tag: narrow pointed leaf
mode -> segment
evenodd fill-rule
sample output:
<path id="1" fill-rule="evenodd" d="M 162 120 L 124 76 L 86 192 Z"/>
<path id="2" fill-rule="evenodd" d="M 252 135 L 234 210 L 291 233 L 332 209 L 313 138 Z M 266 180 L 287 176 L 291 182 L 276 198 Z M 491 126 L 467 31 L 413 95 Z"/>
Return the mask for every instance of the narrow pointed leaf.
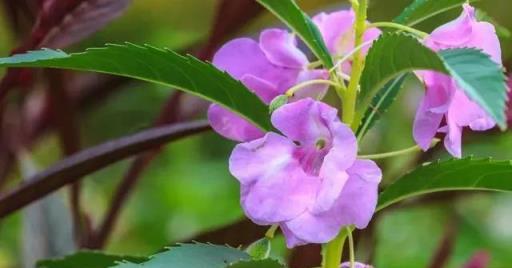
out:
<path id="1" fill-rule="evenodd" d="M 331 57 L 320 33 L 320 32 L 309 16 L 298 7 L 294 0 L 256 0 L 275 15 L 295 32 L 307 45 L 317 57 L 318 59 L 322 61 L 325 66 L 329 68 L 333 67 L 333 62 Z"/>
<path id="2" fill-rule="evenodd" d="M 396 98 L 407 76 L 405 75 L 401 75 L 389 82 L 381 89 L 380 89 L 376 95 L 373 99 L 362 120 L 361 124 L 356 133 L 357 136 L 360 140 L 387 111 Z"/>
<path id="3" fill-rule="evenodd" d="M 453 49 L 441 51 L 437 53 L 426 47 L 413 36 L 402 33 L 386 33 L 377 40 L 369 51 L 361 80 L 360 107 L 368 107 L 379 90 L 393 79 L 403 74 L 416 70 L 430 70 L 451 75 L 458 85 L 466 94 L 471 99 L 481 106 L 502 128 L 506 127 L 505 110 L 507 88 L 505 82 L 505 77 L 500 66 L 491 60 L 489 56 L 476 49 Z"/>
<path id="4" fill-rule="evenodd" d="M 266 130 L 270 129 L 268 109 L 257 96 L 251 93 L 244 85 L 227 74 L 217 69 L 213 65 L 201 61 L 191 56 L 182 56 L 170 50 L 155 48 L 147 45 L 141 46 L 130 44 L 122 45 L 108 45 L 102 48 L 89 49 L 82 53 L 68 54 L 62 51 L 46 49 L 12 56 L 7 58 L 0 58 L 0 67 L 34 67 L 57 68 L 113 74 L 132 78 L 177 88 L 221 105 L 231 110 Z"/>
<path id="5" fill-rule="evenodd" d="M 202 268 L 206 267 L 211 268 L 226 268 L 229 264 L 238 262 L 242 260 L 250 260 L 250 256 L 246 253 L 240 250 L 224 246 L 205 244 L 184 244 L 172 247 L 165 251 L 152 256 L 149 261 L 140 264 L 136 264 L 128 262 L 113 267 L 118 268 L 134 268 L 138 267 L 151 268 L 173 267 Z"/>
<path id="6" fill-rule="evenodd" d="M 401 178 L 387 188 L 380 194 L 379 199 L 378 210 L 381 210 L 405 199 L 426 194 L 444 191 L 467 190 L 503 191 L 512 192 L 512 161 L 498 161 L 487 159 L 477 159 L 467 158 L 465 159 L 456 159 L 440 162 L 440 161 L 419 167 Z"/>
<path id="7" fill-rule="evenodd" d="M 398 17 L 394 19 L 394 22 L 407 25 L 409 26 L 413 26 L 432 17 L 437 15 L 462 6 L 468 0 L 416 0 L 406 8 L 403 11 Z M 468 2 L 474 2 L 478 0 L 471 0 Z"/>

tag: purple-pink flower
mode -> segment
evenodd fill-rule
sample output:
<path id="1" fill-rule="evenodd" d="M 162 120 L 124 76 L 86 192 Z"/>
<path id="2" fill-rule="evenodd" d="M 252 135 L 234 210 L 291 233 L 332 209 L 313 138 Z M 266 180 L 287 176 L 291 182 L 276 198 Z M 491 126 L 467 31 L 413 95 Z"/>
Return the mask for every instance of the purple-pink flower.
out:
<path id="1" fill-rule="evenodd" d="M 278 29 L 267 29 L 261 33 L 259 42 L 246 38 L 239 38 L 225 44 L 214 56 L 213 64 L 220 69 L 227 71 L 230 75 L 239 80 L 268 105 L 273 98 L 284 93 L 290 88 L 302 82 L 314 79 L 328 79 L 328 72 L 324 70 L 308 70 L 309 61 L 306 56 L 298 49 L 294 35 L 286 31 Z M 255 126 L 231 112 L 213 103 L 208 112 L 208 118 L 215 131 L 227 138 L 237 141 L 249 141 L 261 137 L 265 134 Z M 314 86 L 301 92 L 307 92 L 312 96 L 325 94 L 327 86 Z"/>
<path id="2" fill-rule="evenodd" d="M 426 150 L 430 147 L 432 140 L 437 133 L 446 133 L 444 143 L 447 150 L 455 157 L 461 157 L 462 153 L 461 148 L 462 131 L 465 126 L 475 131 L 483 131 L 493 128 L 496 124 L 494 120 L 480 107 L 466 96 L 454 80 L 448 76 L 440 73 L 429 71 L 424 71 L 417 73 L 426 85 L 426 93 L 419 106 L 414 124 L 413 135 L 419 146 Z M 433 31 L 425 41 L 426 45 L 436 51 L 453 48 L 462 48 L 467 47 L 480 49 L 491 56 L 492 60 L 501 65 L 501 48 L 493 24 L 477 21 L 474 8 L 465 3 L 463 12 L 459 18 L 440 27 Z M 441 126 L 443 119 L 445 123 Z"/>
<path id="3" fill-rule="evenodd" d="M 351 129 L 338 120 L 337 110 L 323 103 L 308 98 L 282 106 L 274 112 L 271 119 L 272 123 L 283 135 L 271 132 L 261 138 L 237 145 L 230 156 L 230 172 L 241 182 L 241 202 L 246 215 L 257 224 L 264 225 L 279 224 L 286 238 L 288 247 L 309 243 L 325 243 L 333 239 L 343 226 L 354 225 L 358 228 L 366 228 L 376 208 L 378 185 L 382 176 L 381 171 L 373 161 L 357 159 L 357 141 Z"/>
<path id="4" fill-rule="evenodd" d="M 268 105 L 276 96 L 283 94 L 292 87 L 303 82 L 316 79 L 327 79 L 329 75 L 326 69 L 308 69 L 309 62 L 306 56 L 297 46 L 297 41 L 294 35 L 284 30 L 278 29 L 267 29 L 261 33 L 258 42 L 248 38 L 241 38 L 230 41 L 219 50 L 214 57 L 213 64 L 220 69 L 226 71 L 232 76 L 239 80 Z M 354 32 L 352 28 L 356 17 L 352 9 L 328 14 L 322 13 L 314 17 L 314 21 L 320 30 L 326 44 L 333 56 L 338 57 L 350 52 L 354 47 Z M 214 103 L 208 110 L 208 118 L 214 130 L 223 136 L 230 139 L 243 142 L 263 137 L 264 133 L 246 120 Z M 298 91 L 292 101 L 306 97 L 322 97 L 327 91 L 327 85 L 313 85 Z M 380 30 L 373 28 L 367 31 L 364 37 L 365 41 L 375 40 L 380 34 Z M 350 61 L 341 66 L 345 72 L 350 73 Z M 364 47 L 365 52 L 369 47 Z"/>

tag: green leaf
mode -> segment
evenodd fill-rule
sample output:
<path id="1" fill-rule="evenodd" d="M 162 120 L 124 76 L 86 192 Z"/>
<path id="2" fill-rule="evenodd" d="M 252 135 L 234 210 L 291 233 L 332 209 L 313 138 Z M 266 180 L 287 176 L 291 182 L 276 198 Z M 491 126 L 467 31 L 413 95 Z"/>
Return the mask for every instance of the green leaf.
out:
<path id="1" fill-rule="evenodd" d="M 418 168 L 407 174 L 385 189 L 379 196 L 378 211 L 403 200 L 408 198 L 435 192 L 459 190 L 476 190 L 499 191 L 512 191 L 512 161 L 496 161 L 488 159 L 479 159 L 468 158 L 464 159 L 454 159 L 442 162 L 429 163 Z"/>
<path id="2" fill-rule="evenodd" d="M 286 267 L 278 262 L 278 261 L 270 259 L 266 259 L 264 260 L 260 260 L 242 261 L 234 263 L 226 267 L 229 268 L 284 268 Z"/>
<path id="3" fill-rule="evenodd" d="M 81 268 L 85 267 L 92 268 L 106 268 L 110 267 L 114 265 L 118 262 L 124 261 L 128 261 L 134 263 L 140 263 L 148 260 L 148 258 L 142 257 L 121 256 L 109 255 L 101 252 L 93 251 L 82 251 L 65 257 L 60 259 L 54 259 L 37 261 L 36 268 Z"/>
<path id="4" fill-rule="evenodd" d="M 177 88 L 216 103 L 220 104 L 247 119 L 263 129 L 270 130 L 270 125 L 267 107 L 241 83 L 208 63 L 203 62 L 191 56 L 182 56 L 170 50 L 154 48 L 148 45 L 140 46 L 132 44 L 116 45 L 111 44 L 105 47 L 89 49 L 82 53 L 68 54 L 62 51 L 46 49 L 35 51 L 6 58 L 0 58 L 0 67 L 34 67 L 57 68 L 105 73 L 123 76 Z"/>
<path id="5" fill-rule="evenodd" d="M 208 244 L 182 244 L 168 249 L 168 250 L 152 256 L 149 261 L 137 265 L 137 264 L 127 262 L 117 265 L 116 268 L 135 268 L 139 267 L 152 268 L 174 267 L 179 268 L 183 267 L 192 268 L 202 268 L 206 267 L 211 268 L 226 268 L 229 264 L 245 260 L 250 260 L 250 256 L 246 253 L 240 250 L 228 247 Z"/>
<path id="6" fill-rule="evenodd" d="M 505 77 L 499 65 L 492 61 L 489 56 L 476 49 L 455 49 L 445 50 L 437 53 L 426 47 L 413 36 L 403 33 L 385 33 L 372 46 L 367 56 L 366 65 L 361 78 L 361 89 L 360 98 L 362 103 L 361 107 L 368 107 L 376 93 L 395 77 L 414 70 L 431 70 L 451 75 L 463 91 L 492 117 L 502 128 L 506 127 L 505 109 L 507 96 L 507 90 L 505 82 Z"/>
<path id="7" fill-rule="evenodd" d="M 432 17 L 445 12 L 461 6 L 469 0 L 416 0 L 406 8 L 403 11 L 398 17 L 394 19 L 394 22 L 410 26 L 413 26 Z M 471 0 L 468 2 L 475 2 L 478 0 Z"/>
<path id="8" fill-rule="evenodd" d="M 367 110 L 362 120 L 361 124 L 356 133 L 356 134 L 359 139 L 363 137 L 373 126 L 382 116 L 388 109 L 395 100 L 398 93 L 402 87 L 404 82 L 407 75 L 401 75 L 386 84 L 383 88 L 379 90 L 375 97 L 374 97 L 370 106 Z"/>
<path id="9" fill-rule="evenodd" d="M 328 68 L 333 68 L 333 61 L 329 52 L 324 42 L 320 32 L 309 16 L 298 7 L 294 0 L 256 0 L 262 5 L 274 14 L 297 34 L 312 51 L 316 56 Z"/>
<path id="10" fill-rule="evenodd" d="M 245 251 L 254 259 L 257 260 L 266 259 L 269 257 L 271 250 L 271 242 L 268 238 L 264 237 L 264 238 L 258 240 L 254 242 L 250 245 L 248 247 Z"/>

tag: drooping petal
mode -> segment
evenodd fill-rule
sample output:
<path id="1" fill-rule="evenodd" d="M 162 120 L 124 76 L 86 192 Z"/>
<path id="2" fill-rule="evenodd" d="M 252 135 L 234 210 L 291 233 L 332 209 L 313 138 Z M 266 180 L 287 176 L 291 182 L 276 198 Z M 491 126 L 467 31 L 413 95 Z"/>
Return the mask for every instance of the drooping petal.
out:
<path id="1" fill-rule="evenodd" d="M 462 90 L 457 90 L 454 96 L 451 107 L 448 112 L 448 116 L 452 122 L 462 127 L 469 126 L 472 130 L 477 131 L 484 131 L 493 128 L 496 124 L 494 120 L 480 107 L 476 103 L 472 101 L 466 96 Z"/>
<path id="2" fill-rule="evenodd" d="M 208 110 L 208 119 L 212 127 L 216 132 L 225 137 L 232 140 L 237 141 L 244 142 L 259 138 L 260 138 L 264 135 L 263 131 L 258 128 L 246 120 L 242 118 L 238 115 L 216 104 L 211 104 Z"/>
<path id="3" fill-rule="evenodd" d="M 424 98 L 421 102 L 416 114 L 413 126 L 413 136 L 416 143 L 425 151 L 429 149 L 432 141 L 436 135 L 444 115 L 443 113 L 434 113 L 428 109 L 427 101 L 424 96 Z"/>
<path id="4" fill-rule="evenodd" d="M 354 225 L 360 229 L 366 228 L 372 217 L 376 209 L 378 194 L 378 185 L 382 177 L 382 173 L 379 167 L 373 161 L 367 160 L 357 160 L 354 164 L 348 171 L 350 176 L 344 187 L 342 192 L 336 203 L 330 211 L 323 213 L 332 217 L 337 218 L 337 222 L 342 226 Z"/>
<path id="5" fill-rule="evenodd" d="M 277 29 L 267 29 L 260 34 L 260 47 L 270 61 L 274 64 L 282 67 L 302 69 L 308 64 L 308 60 L 304 53 L 299 49 L 298 49 L 294 35 L 285 30 Z"/>
<path id="6" fill-rule="evenodd" d="M 309 243 L 308 242 L 300 239 L 294 235 L 294 233 L 290 231 L 286 225 L 287 224 L 282 224 L 281 223 L 280 228 L 285 238 L 287 247 L 291 249 L 297 246 L 305 245 Z"/>
<path id="7" fill-rule="evenodd" d="M 462 157 L 462 151 L 461 147 L 462 143 L 462 127 L 457 125 L 455 121 L 448 116 L 447 119 L 447 126 L 439 130 L 446 133 L 446 137 L 445 135 L 444 143 L 445 147 L 451 155 L 455 157 L 460 158 Z"/>
<path id="8" fill-rule="evenodd" d="M 334 239 L 340 230 L 341 226 L 336 219 L 336 217 L 319 215 L 314 215 L 308 212 L 306 212 L 291 220 L 284 223 L 288 230 L 300 241 L 306 241 L 309 243 L 326 243 Z"/>
<path id="9" fill-rule="evenodd" d="M 271 120 L 273 125 L 291 140 L 300 142 L 303 145 L 314 145 L 320 138 L 327 142 L 331 140 L 331 133 L 326 122 L 333 121 L 337 119 L 337 110 L 323 103 L 308 98 L 283 106 L 275 111 L 272 115 Z"/>
<path id="10" fill-rule="evenodd" d="M 230 160 L 230 172 L 242 183 L 242 206 L 247 216 L 259 224 L 273 224 L 292 219 L 306 210 L 312 203 L 316 194 L 319 182 L 316 178 L 305 174 L 298 162 L 293 156 L 295 144 L 284 137 L 274 133 L 267 133 L 263 138 L 237 145 L 233 151 Z"/>
<path id="11" fill-rule="evenodd" d="M 254 93 L 261 98 L 264 103 L 268 104 L 276 97 L 282 93 L 276 87 L 276 86 L 267 81 L 250 74 L 246 74 L 241 78 L 241 82 Z"/>

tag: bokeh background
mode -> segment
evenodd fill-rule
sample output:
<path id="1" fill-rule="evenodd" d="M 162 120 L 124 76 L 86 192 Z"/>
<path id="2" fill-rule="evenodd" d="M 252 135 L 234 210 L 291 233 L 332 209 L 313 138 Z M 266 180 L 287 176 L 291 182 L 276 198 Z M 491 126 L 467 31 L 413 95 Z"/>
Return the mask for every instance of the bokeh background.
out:
<path id="1" fill-rule="evenodd" d="M 244 219 L 239 203 L 238 183 L 227 172 L 227 159 L 234 144 L 210 132 L 167 145 L 143 174 L 135 191 L 124 208 L 114 232 L 106 247 L 107 252 L 134 255 L 148 255 L 176 242 L 187 241 L 205 233 L 234 224 Z M 499 193 L 449 193 L 407 203 L 378 214 L 370 231 L 372 235 L 362 238 L 358 254 L 362 260 L 370 259 L 377 268 L 426 268 L 444 238 L 449 237 L 454 242 L 448 268 L 462 267 L 476 252 L 485 251 L 491 256 L 490 268 L 512 268 L 512 195 Z M 66 50 L 78 51 L 86 47 L 126 41 L 150 44 L 182 51 L 198 45 L 207 38 L 216 10 L 217 0 L 134 0 L 124 15 L 93 36 Z M 150 126 L 171 94 L 173 89 L 144 83 L 130 82 L 79 114 L 79 128 L 84 148 L 133 133 Z M 366 139 L 363 146 L 363 152 L 390 151 L 412 145 L 411 125 L 415 107 L 422 89 L 412 77 L 391 110 Z M 129 159 L 94 173 L 84 179 L 83 205 L 94 225 L 101 218 L 119 181 L 130 164 Z M 17 213 L 0 221 L 0 267 L 20 267 L 23 254 L 23 213 Z M 512 134 L 497 131 L 465 135 L 464 154 L 501 159 L 512 159 Z M 386 178 L 384 184 L 388 184 L 419 163 L 448 157 L 440 147 L 433 152 L 394 158 L 381 162 Z M 41 169 L 60 159 L 59 144 L 54 134 L 50 132 L 38 141 L 31 151 L 33 159 Z M 372 0 L 368 17 L 373 21 L 391 20 L 411 1 L 407 0 Z M 487 0 L 476 3 L 503 27 L 512 29 L 512 3 L 508 0 Z M 7 10 L 0 10 L 0 55 L 5 56 L 18 44 L 20 37 L 11 30 L 7 22 Z M 245 27 L 235 36 L 257 36 L 257 31 L 270 25 L 280 25 L 270 13 L 264 13 Z M 334 10 L 346 4 L 342 1 L 298 1 L 311 15 L 323 10 Z M 435 17 L 419 26 L 426 31 L 457 16 L 458 10 Z M 273 254 L 284 259 L 289 257 L 282 239 L 275 240 Z M 504 35 L 501 39 L 506 63 L 512 54 L 512 39 Z M 13 170 L 8 187 L 20 182 L 20 171 Z M 56 197 L 66 201 L 67 191 L 63 190 Z M 242 236 L 252 228 L 236 230 Z"/>

